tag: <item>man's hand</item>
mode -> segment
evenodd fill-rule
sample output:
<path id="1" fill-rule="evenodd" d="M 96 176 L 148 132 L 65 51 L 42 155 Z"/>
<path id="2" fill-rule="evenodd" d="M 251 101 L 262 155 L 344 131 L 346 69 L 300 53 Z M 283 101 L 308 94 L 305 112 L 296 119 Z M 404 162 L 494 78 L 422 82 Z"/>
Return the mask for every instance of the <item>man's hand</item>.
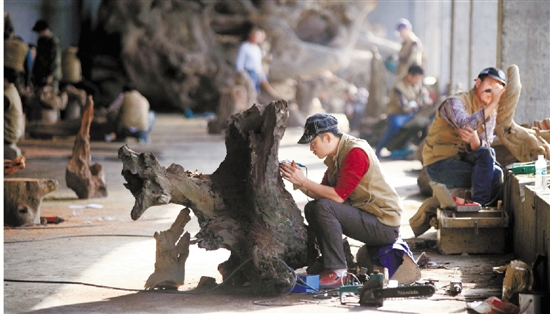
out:
<path id="1" fill-rule="evenodd" d="M 305 179 L 305 175 L 304 174 L 299 167 L 294 167 L 291 163 L 287 162 L 282 162 L 279 167 L 279 169 L 283 178 L 288 181 L 299 187 L 303 185 Z"/>
<path id="2" fill-rule="evenodd" d="M 471 149 L 474 150 L 478 149 L 481 146 L 481 142 L 478 135 L 476 131 L 469 127 L 467 127 L 462 129 L 458 129 L 459 134 L 462 140 L 470 144 Z"/>

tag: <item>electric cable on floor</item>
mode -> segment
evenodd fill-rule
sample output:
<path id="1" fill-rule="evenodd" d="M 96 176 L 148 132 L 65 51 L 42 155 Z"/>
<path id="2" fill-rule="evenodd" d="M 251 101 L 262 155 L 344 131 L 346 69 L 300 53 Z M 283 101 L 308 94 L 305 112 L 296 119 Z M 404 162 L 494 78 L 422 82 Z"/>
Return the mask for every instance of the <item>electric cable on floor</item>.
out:
<path id="1" fill-rule="evenodd" d="M 100 288 L 124 291 L 137 292 L 148 292 L 174 294 L 203 294 L 211 292 L 223 286 L 231 278 L 252 259 L 250 257 L 240 265 L 220 284 L 208 290 L 189 290 L 185 291 L 152 289 L 138 289 L 124 288 L 102 285 L 76 281 L 43 280 L 28 280 L 4 278 L 4 282 L 29 283 L 54 284 L 60 284 L 81 285 Z M 277 257 L 273 257 L 285 266 L 293 275 L 293 284 L 291 288 L 287 290 L 287 292 L 281 296 L 273 299 L 260 301 L 256 301 L 252 304 L 266 306 L 285 306 L 305 304 L 305 301 L 281 304 L 274 304 L 273 302 L 281 299 L 287 296 L 292 290 L 298 280 L 302 281 L 304 285 L 305 285 L 312 289 L 317 290 L 301 280 L 293 269 L 289 267 L 286 263 Z"/>
<path id="2" fill-rule="evenodd" d="M 46 238 L 42 238 L 29 240 L 27 240 L 5 241 L 4 244 L 11 244 L 22 243 L 35 242 L 51 240 L 68 238 L 91 237 L 134 237 L 153 238 L 153 236 L 147 235 L 122 234 L 86 234 L 84 235 L 75 235 L 59 236 Z"/>

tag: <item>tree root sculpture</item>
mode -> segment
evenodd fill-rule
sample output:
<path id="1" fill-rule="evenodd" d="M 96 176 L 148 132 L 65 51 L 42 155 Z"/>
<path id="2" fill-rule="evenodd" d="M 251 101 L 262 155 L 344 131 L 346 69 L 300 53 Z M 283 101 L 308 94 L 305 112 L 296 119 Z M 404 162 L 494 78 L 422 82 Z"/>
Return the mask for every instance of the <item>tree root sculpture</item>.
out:
<path id="1" fill-rule="evenodd" d="M 107 196 L 106 180 L 101 163 L 96 163 L 90 166 L 90 128 L 94 115 L 94 103 L 91 96 L 89 96 L 86 108 L 83 115 L 79 132 L 77 135 L 73 149 L 73 154 L 66 169 L 66 182 L 68 187 L 75 191 L 79 199 L 98 198 Z"/>
<path id="2" fill-rule="evenodd" d="M 175 290 L 184 283 L 185 273 L 185 263 L 189 254 L 190 236 L 188 232 L 182 235 L 185 226 L 190 220 L 190 211 L 187 207 L 180 211 L 180 213 L 168 231 L 155 232 L 154 237 L 156 241 L 156 254 L 155 271 L 147 280 L 145 286 L 146 290 L 159 289 Z"/>
<path id="3" fill-rule="evenodd" d="M 236 271 L 234 283 L 250 283 L 252 291 L 262 294 L 279 294 L 289 289 L 293 279 L 286 265 L 296 269 L 305 266 L 307 258 L 306 241 L 306 229 L 300 211 L 289 192 L 285 188 L 278 169 L 278 148 L 286 126 L 288 111 L 286 100 L 279 100 L 266 105 L 255 105 L 249 109 L 231 116 L 230 123 L 226 132 L 226 143 L 227 155 L 216 171 L 210 175 L 187 171 L 181 165 L 173 164 L 166 168 L 162 167 L 152 153 L 137 153 L 124 146 L 119 149 L 119 158 L 123 163 L 122 174 L 127 181 L 125 185 L 137 199 L 130 215 L 135 221 L 151 206 L 173 203 L 186 206 L 197 216 L 201 230 L 195 236 L 199 247 L 209 250 L 225 248 L 231 251 L 230 259 L 218 266 L 224 280 L 242 264 L 252 261 L 251 266 Z"/>
<path id="4" fill-rule="evenodd" d="M 544 155 L 550 159 L 550 146 L 541 134 L 540 130 L 536 129 L 529 129 L 521 126 L 514 122 L 513 117 L 521 92 L 521 87 L 519 68 L 515 64 L 508 67 L 507 72 L 508 81 L 505 93 L 502 97 L 500 104 L 498 108 L 497 121 L 495 132 L 502 143 L 519 161 L 524 162 L 536 160 L 538 155 Z"/>

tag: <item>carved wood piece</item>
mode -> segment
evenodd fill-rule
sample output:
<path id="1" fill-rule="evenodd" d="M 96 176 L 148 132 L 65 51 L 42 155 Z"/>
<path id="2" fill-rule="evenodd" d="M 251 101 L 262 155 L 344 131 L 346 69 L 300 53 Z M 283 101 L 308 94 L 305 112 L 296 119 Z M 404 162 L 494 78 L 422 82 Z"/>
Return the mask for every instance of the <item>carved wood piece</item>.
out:
<path id="1" fill-rule="evenodd" d="M 522 162 L 533 161 L 537 159 L 539 154 L 545 155 L 546 159 L 550 158 L 550 146 L 546 140 L 541 136 L 539 129 L 530 129 L 520 126 L 512 119 L 520 96 L 522 86 L 520 80 L 519 68 L 514 64 L 507 68 L 507 76 L 508 80 L 505 93 L 502 97 L 498 107 L 497 124 L 495 128 L 495 132 L 500 140 L 517 159 Z"/>
<path id="2" fill-rule="evenodd" d="M 136 220 L 151 206 L 172 203 L 184 205 L 191 209 L 197 217 L 201 229 L 196 235 L 198 246 L 210 250 L 224 248 L 232 251 L 229 260 L 218 267 L 224 278 L 245 262 L 251 264 L 236 273 L 234 282 L 244 283 L 249 282 L 254 292 L 264 294 L 285 293 L 293 279 L 282 261 L 292 268 L 300 268 L 306 265 L 306 232 L 301 213 L 290 194 L 285 188 L 278 169 L 278 148 L 285 129 L 288 113 L 286 100 L 278 100 L 266 106 L 258 105 L 232 116 L 226 134 L 227 156 L 216 171 L 210 175 L 184 170 L 182 166 L 173 164 L 166 168 L 162 167 L 152 153 L 137 153 L 124 146 L 119 149 L 119 158 L 123 163 L 122 174 L 127 181 L 125 185 L 135 197 L 136 201 L 131 213 L 132 219 Z"/>
<path id="3" fill-rule="evenodd" d="M 57 189 L 59 183 L 55 180 L 49 179 L 23 178 L 4 178 L 4 225 L 13 226 L 21 226 L 31 224 L 40 224 L 40 206 L 42 202 L 42 198 L 47 194 Z"/>
<path id="4" fill-rule="evenodd" d="M 98 198 L 107 196 L 106 180 L 104 172 L 101 164 L 97 163 L 90 165 L 91 156 L 90 155 L 90 145 L 89 141 L 90 137 L 90 128 L 94 115 L 94 103 L 91 95 L 89 96 L 86 108 L 81 121 L 81 126 L 73 147 L 73 153 L 66 170 L 66 179 L 67 187 L 71 188 L 77 195 L 79 199 Z"/>
<path id="5" fill-rule="evenodd" d="M 190 220 L 190 210 L 184 207 L 180 212 L 175 221 L 167 231 L 155 232 L 154 237 L 156 241 L 156 254 L 155 269 L 154 273 L 150 275 L 146 282 L 145 287 L 146 290 L 157 289 L 164 289 L 175 290 L 184 283 L 185 275 L 185 263 L 189 253 L 190 235 L 187 231 L 182 235 L 185 226 Z"/>

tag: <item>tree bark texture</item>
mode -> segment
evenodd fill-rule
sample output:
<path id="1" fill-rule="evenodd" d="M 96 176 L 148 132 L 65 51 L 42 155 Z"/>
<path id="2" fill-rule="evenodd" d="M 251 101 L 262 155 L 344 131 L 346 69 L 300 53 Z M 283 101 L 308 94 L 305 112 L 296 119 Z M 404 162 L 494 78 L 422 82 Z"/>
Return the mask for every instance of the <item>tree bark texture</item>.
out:
<path id="1" fill-rule="evenodd" d="M 233 283 L 250 282 L 253 290 L 263 294 L 283 293 L 293 280 L 284 263 L 293 268 L 305 267 L 307 255 L 306 246 L 307 235 L 302 216 L 290 193 L 286 190 L 278 169 L 278 155 L 279 143 L 285 131 L 288 112 L 286 100 L 279 100 L 266 105 L 255 105 L 249 109 L 232 116 L 226 133 L 226 158 L 212 175 L 186 171 L 181 165 L 173 164 L 166 168 L 160 165 L 152 153 L 138 153 L 124 146 L 119 149 L 119 158 L 123 163 L 122 174 L 127 181 L 125 185 L 137 199 L 130 215 L 135 221 L 151 206 L 173 203 L 187 206 L 197 216 L 201 230 L 195 235 L 199 247 L 209 250 L 224 248 L 231 251 L 230 259 L 218 267 L 224 279 L 243 263 L 251 263 L 249 267 L 238 271 Z"/>
<path id="2" fill-rule="evenodd" d="M 91 158 L 90 153 L 90 128 L 94 115 L 94 103 L 90 95 L 81 122 L 81 127 L 76 137 L 72 156 L 66 169 L 66 179 L 67 187 L 71 188 L 77 195 L 79 199 L 97 198 L 106 197 L 107 195 L 106 178 L 101 164 L 97 163 L 90 165 Z"/>

